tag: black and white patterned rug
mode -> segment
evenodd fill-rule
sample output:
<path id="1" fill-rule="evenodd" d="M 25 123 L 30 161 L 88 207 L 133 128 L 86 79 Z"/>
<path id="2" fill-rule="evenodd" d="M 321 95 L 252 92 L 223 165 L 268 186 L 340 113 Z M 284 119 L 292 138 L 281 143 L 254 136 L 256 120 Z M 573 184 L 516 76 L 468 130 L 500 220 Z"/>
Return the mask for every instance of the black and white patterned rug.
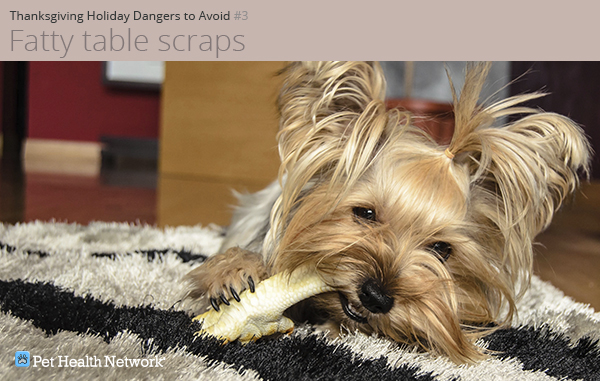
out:
<path id="1" fill-rule="evenodd" d="M 218 228 L 182 227 L 162 230 L 146 226 L 111 223 L 93 223 L 88 226 L 39 222 L 19 225 L 0 225 L 0 380 L 76 379 L 116 379 L 287 380 L 600 380 L 600 314 L 589 307 L 575 302 L 549 284 L 534 277 L 531 289 L 519 305 L 519 319 L 511 328 L 499 331 L 481 341 L 481 345 L 498 353 L 489 359 L 472 366 L 458 366 L 445 359 L 400 346 L 383 339 L 352 333 L 334 340 L 323 337 L 309 326 L 298 327 L 292 335 L 245 345 L 234 343 L 224 346 L 213 340 L 194 338 L 197 328 L 180 297 L 184 293 L 183 275 L 218 249 L 221 238 Z"/>

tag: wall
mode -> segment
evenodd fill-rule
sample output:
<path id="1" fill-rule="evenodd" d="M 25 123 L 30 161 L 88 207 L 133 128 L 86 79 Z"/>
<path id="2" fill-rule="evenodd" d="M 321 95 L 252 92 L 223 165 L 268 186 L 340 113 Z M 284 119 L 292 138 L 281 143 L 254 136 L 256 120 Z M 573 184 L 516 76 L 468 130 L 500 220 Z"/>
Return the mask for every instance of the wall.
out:
<path id="1" fill-rule="evenodd" d="M 237 203 L 231 191 L 254 192 L 263 188 L 277 177 L 279 162 L 276 139 L 278 128 L 278 115 L 276 107 L 276 97 L 281 84 L 281 77 L 274 75 L 284 67 L 284 62 L 262 61 L 233 62 L 215 61 L 199 62 L 167 62 L 163 90 L 158 197 L 158 226 L 194 225 L 198 223 L 226 225 L 231 220 L 232 206 Z"/>
<path id="2" fill-rule="evenodd" d="M 2 111 L 3 103 L 2 99 L 3 89 L 4 67 L 3 63 L 0 63 L 0 122 L 1 124 L 2 118 Z M 2 128 L 0 124 L 0 136 L 2 135 Z M 0 154 L 1 152 L 1 143 L 0 145 Z"/>
<path id="3" fill-rule="evenodd" d="M 516 79 L 511 86 L 511 94 L 518 94 L 535 91 L 542 91 L 549 95 L 530 102 L 529 106 L 538 107 L 546 111 L 553 112 L 568 116 L 577 123 L 581 125 L 588 136 L 596 154 L 594 156 L 592 163 L 592 178 L 596 180 L 600 179 L 600 127 L 600 113 L 598 105 L 600 104 L 600 62 L 578 61 L 557 62 L 547 61 L 538 62 L 524 61 L 514 61 L 512 65 L 512 76 Z"/>
<path id="4" fill-rule="evenodd" d="M 160 96 L 158 92 L 140 91 L 107 88 L 102 82 L 102 62 L 31 62 L 29 81 L 29 119 L 28 138 L 97 142 L 101 136 L 114 136 L 148 138 L 158 138 L 159 108 Z"/>
<path id="5" fill-rule="evenodd" d="M 412 88 L 412 98 L 448 103 L 452 102 L 452 94 L 448 79 L 448 72 L 458 92 L 464 83 L 464 72 L 467 61 L 418 61 L 413 63 Z M 480 99 L 484 100 L 491 96 L 495 99 L 504 98 L 509 94 L 506 86 L 510 80 L 510 61 L 495 61 L 492 66 L 482 91 Z M 382 61 L 381 64 L 387 80 L 387 98 L 405 98 L 405 78 L 408 70 L 405 62 L 397 61 Z"/>

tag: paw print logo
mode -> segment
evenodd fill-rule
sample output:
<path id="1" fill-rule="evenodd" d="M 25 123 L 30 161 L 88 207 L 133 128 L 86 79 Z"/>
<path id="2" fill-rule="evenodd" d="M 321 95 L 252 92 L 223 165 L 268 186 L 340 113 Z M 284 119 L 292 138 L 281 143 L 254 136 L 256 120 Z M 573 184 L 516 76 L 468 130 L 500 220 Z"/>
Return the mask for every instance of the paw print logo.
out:
<path id="1" fill-rule="evenodd" d="M 17 358 L 17 362 L 22 365 L 27 363 L 28 359 L 28 357 L 24 354 L 20 354 Z"/>
<path id="2" fill-rule="evenodd" d="M 18 367 L 29 367 L 30 365 L 30 353 L 27 351 L 17 351 L 15 354 L 15 365 Z"/>

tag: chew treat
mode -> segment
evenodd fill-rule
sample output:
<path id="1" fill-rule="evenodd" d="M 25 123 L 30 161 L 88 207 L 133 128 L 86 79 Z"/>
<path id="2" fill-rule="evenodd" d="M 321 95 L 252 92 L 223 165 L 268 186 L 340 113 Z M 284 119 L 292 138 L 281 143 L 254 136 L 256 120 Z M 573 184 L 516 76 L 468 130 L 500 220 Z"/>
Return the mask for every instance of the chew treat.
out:
<path id="1" fill-rule="evenodd" d="M 221 306 L 219 311 L 212 309 L 194 318 L 201 323 L 201 330 L 195 334 L 199 335 L 209 335 L 221 339 L 226 343 L 236 340 L 245 343 L 276 333 L 290 333 L 294 327 L 293 322 L 282 314 L 286 309 L 303 300 L 315 295 L 334 290 L 330 286 L 326 285 L 316 272 L 304 267 L 296 270 L 291 274 L 284 272 L 279 273 L 257 284 L 254 293 L 246 290 L 240 294 L 240 301 Z"/>

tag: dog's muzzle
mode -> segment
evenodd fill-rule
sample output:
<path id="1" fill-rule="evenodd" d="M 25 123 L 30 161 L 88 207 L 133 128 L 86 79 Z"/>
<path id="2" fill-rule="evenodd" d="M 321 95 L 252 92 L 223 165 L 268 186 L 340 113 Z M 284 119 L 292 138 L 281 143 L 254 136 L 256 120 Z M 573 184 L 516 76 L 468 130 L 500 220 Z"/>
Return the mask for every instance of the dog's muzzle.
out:
<path id="1" fill-rule="evenodd" d="M 382 314 L 390 311 L 395 300 L 386 293 L 375 279 L 369 278 L 362 285 L 358 293 L 362 306 L 372 313 L 377 314 Z M 351 319 L 362 324 L 366 324 L 368 320 L 358 312 L 357 308 L 350 303 L 348 299 L 343 293 L 339 292 L 340 303 L 345 314 Z"/>
<path id="2" fill-rule="evenodd" d="M 390 311 L 395 300 L 387 294 L 382 288 L 377 280 L 369 277 L 363 284 L 359 293 L 359 298 L 363 306 L 372 313 L 386 313 Z"/>

